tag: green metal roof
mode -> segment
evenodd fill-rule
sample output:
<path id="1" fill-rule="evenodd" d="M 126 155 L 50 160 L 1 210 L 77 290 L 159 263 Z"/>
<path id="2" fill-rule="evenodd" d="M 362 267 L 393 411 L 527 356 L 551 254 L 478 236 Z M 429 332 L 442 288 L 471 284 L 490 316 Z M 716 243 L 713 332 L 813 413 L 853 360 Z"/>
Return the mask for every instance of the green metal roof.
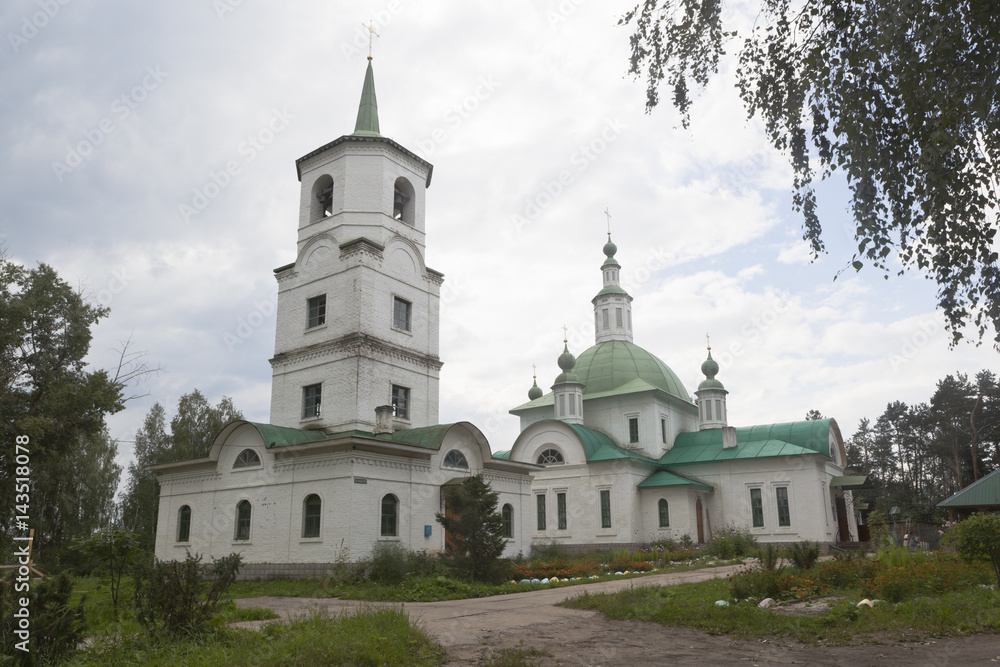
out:
<path id="1" fill-rule="evenodd" d="M 690 396 L 677 376 L 664 362 L 640 347 L 630 342 L 617 340 L 600 343 L 583 352 L 578 358 L 574 370 L 584 384 L 584 396 L 589 397 L 593 394 L 612 391 L 636 379 L 640 379 L 670 394 L 690 403 Z"/>
<path id="2" fill-rule="evenodd" d="M 247 422 L 257 430 L 267 448 L 285 446 L 325 440 L 330 437 L 322 431 L 316 430 L 309 430 L 281 427 L 269 424 L 251 422 Z"/>
<path id="3" fill-rule="evenodd" d="M 938 504 L 938 507 L 954 508 L 963 507 L 976 507 L 1000 505 L 1000 469 L 985 476 Z"/>
<path id="4" fill-rule="evenodd" d="M 369 60 L 365 76 L 355 129 L 353 136 L 380 136 L 380 131 L 378 119 L 377 103 L 375 91 L 373 71 L 371 60 Z"/>
<path id="5" fill-rule="evenodd" d="M 841 488 L 847 490 L 854 490 L 871 489 L 875 488 L 868 476 L 864 475 L 852 475 L 848 476 L 836 476 L 831 479 L 829 485 L 832 488 Z"/>
<path id="6" fill-rule="evenodd" d="M 611 294 L 628 296 L 628 293 L 622 288 L 616 285 L 610 285 L 600 290 L 595 297 L 599 297 L 605 295 Z"/>
<path id="7" fill-rule="evenodd" d="M 510 460 L 511 450 L 502 450 L 504 451 L 499 451 L 492 454 L 492 458 L 506 460 Z"/>
<path id="8" fill-rule="evenodd" d="M 830 445 L 830 420 L 826 419 L 736 428 L 736 447 L 723 448 L 723 429 L 710 429 L 678 434 L 671 450 L 663 454 L 659 460 L 660 465 L 679 465 L 718 462 L 731 460 L 800 455 L 821 455 L 829 457 Z"/>
<path id="9" fill-rule="evenodd" d="M 714 487 L 708 484 L 690 479 L 669 471 L 660 469 L 655 472 L 637 485 L 638 488 L 654 488 L 685 485 L 708 491 L 714 491 Z"/>

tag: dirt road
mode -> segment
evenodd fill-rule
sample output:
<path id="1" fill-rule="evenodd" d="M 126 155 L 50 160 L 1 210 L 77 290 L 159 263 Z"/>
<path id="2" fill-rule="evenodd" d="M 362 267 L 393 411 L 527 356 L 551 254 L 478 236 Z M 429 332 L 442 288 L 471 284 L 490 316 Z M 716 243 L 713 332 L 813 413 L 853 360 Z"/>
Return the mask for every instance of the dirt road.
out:
<path id="1" fill-rule="evenodd" d="M 482 658 L 504 648 L 532 648 L 550 655 L 536 658 L 539 665 L 737 665 L 848 665 L 855 667 L 897 665 L 955 667 L 977 664 L 1000 664 L 1000 635 L 982 635 L 920 643 L 913 642 L 844 647 L 816 647 L 789 641 L 742 641 L 684 628 L 667 627 L 654 624 L 608 620 L 597 612 L 569 609 L 554 605 L 584 592 L 610 592 L 635 586 L 668 585 L 728 576 L 736 567 L 730 566 L 483 598 L 402 605 L 408 614 L 422 624 L 448 651 L 451 665 L 477 664 Z M 371 603 L 334 599 L 260 597 L 236 600 L 239 607 L 268 607 L 287 620 L 319 608 L 336 615 L 366 605 L 399 606 L 399 603 Z M 241 624 L 251 628 L 264 622 Z"/>

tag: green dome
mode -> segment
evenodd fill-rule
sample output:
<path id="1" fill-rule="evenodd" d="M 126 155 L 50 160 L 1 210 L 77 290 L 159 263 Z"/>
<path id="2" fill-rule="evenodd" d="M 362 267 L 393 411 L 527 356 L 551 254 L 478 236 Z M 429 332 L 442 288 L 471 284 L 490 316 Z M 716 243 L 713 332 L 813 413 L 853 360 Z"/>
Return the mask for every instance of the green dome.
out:
<path id="1" fill-rule="evenodd" d="M 616 254 L 617 250 L 617 246 L 611 241 L 609 236 L 608 242 L 604 245 L 603 250 L 604 254 L 609 258 L 611 258 Z"/>
<path id="2" fill-rule="evenodd" d="M 529 400 L 532 401 L 542 397 L 544 394 L 543 390 L 537 385 L 537 380 L 535 380 L 533 384 L 532 388 L 529 389 L 528 396 Z"/>
<path id="3" fill-rule="evenodd" d="M 585 385 L 585 395 L 613 390 L 635 379 L 640 379 L 666 392 L 687 402 L 692 401 L 680 380 L 666 364 L 655 356 L 634 344 L 626 341 L 615 340 L 600 343 L 583 352 L 577 359 L 574 371 Z"/>
<path id="4" fill-rule="evenodd" d="M 568 351 L 568 345 L 564 343 L 564 352 L 558 357 L 557 364 L 564 371 L 555 378 L 555 384 L 566 383 L 568 382 L 575 383 L 580 381 L 578 375 L 573 372 L 575 366 L 577 362 L 576 358 Z"/>
<path id="5" fill-rule="evenodd" d="M 710 350 L 708 352 L 708 357 L 705 362 L 701 365 L 701 372 L 710 380 L 714 379 L 718 373 L 720 368 L 717 362 L 712 358 Z"/>

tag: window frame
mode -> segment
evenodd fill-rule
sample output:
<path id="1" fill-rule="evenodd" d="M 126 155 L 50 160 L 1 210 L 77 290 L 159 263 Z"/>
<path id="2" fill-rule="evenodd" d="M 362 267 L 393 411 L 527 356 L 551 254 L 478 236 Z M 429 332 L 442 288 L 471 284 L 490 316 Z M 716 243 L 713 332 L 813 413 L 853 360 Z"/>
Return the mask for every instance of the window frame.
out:
<path id="1" fill-rule="evenodd" d="M 401 385 L 391 384 L 391 404 L 393 408 L 393 417 L 402 420 L 410 420 L 411 392 L 410 388 Z M 399 408 L 402 404 L 402 409 Z"/>
<path id="2" fill-rule="evenodd" d="M 236 519 L 234 527 L 234 541 L 243 542 L 249 542 L 251 537 L 252 519 L 252 504 L 246 499 L 241 499 L 236 506 Z"/>
<path id="3" fill-rule="evenodd" d="M 658 513 L 658 526 L 661 528 L 670 528 L 669 513 L 669 503 L 666 498 L 660 498 L 657 505 Z"/>
<path id="4" fill-rule="evenodd" d="M 400 502 L 397 496 L 392 493 L 387 493 L 381 498 L 380 505 L 380 538 L 394 538 L 399 537 L 399 513 Z M 391 512 L 387 512 L 387 507 L 391 508 Z"/>
<path id="5" fill-rule="evenodd" d="M 442 461 L 442 466 L 459 469 L 469 470 L 470 468 L 467 458 L 464 453 L 457 449 L 451 449 L 446 454 Z M 453 457 L 452 454 L 457 454 L 457 457 Z M 453 461 L 449 461 L 449 459 L 456 459 Z"/>
<path id="6" fill-rule="evenodd" d="M 177 543 L 190 543 L 190 531 L 192 512 L 191 507 L 186 504 L 180 507 L 178 511 L 178 522 L 176 538 Z"/>
<path id="7" fill-rule="evenodd" d="M 306 329 L 312 329 L 326 324 L 326 311 L 327 301 L 325 293 L 307 299 L 307 306 L 306 310 L 307 318 Z M 320 304 L 319 300 L 322 300 Z"/>
<path id="8" fill-rule="evenodd" d="M 560 450 L 554 447 L 548 447 L 541 451 L 536 458 L 536 465 L 560 465 L 565 464 L 565 458 Z M 549 458 L 553 458 L 556 460 L 546 461 L 542 461 L 543 457 Z M 550 451 L 554 456 L 550 455 Z"/>
<path id="9" fill-rule="evenodd" d="M 322 413 L 322 383 L 315 383 L 317 384 L 304 385 L 302 389 L 302 408 L 301 419 L 304 420 L 320 418 Z M 310 390 L 315 390 L 314 394 L 310 394 Z"/>
<path id="10" fill-rule="evenodd" d="M 412 332 L 412 302 L 401 297 L 393 295 L 392 322 L 392 329 L 409 333 Z M 404 306 L 404 312 L 405 322 L 398 319 L 400 304 Z M 405 326 L 400 325 L 401 321 Z"/>
<path id="11" fill-rule="evenodd" d="M 601 529 L 609 529 L 613 527 L 611 508 L 611 489 L 599 489 L 599 503 L 600 511 Z"/>
<path id="12" fill-rule="evenodd" d="M 750 506 L 751 512 L 751 524 L 752 528 L 765 528 L 765 521 L 763 503 L 763 490 L 761 486 L 749 487 Z"/>
<path id="13" fill-rule="evenodd" d="M 640 436 L 639 429 L 639 415 L 626 415 L 626 421 L 629 444 L 638 444 Z"/>
<path id="14" fill-rule="evenodd" d="M 321 538 L 322 516 L 322 500 L 319 495 L 314 492 L 305 496 L 303 500 L 303 519 L 301 539 L 316 539 Z M 311 528 L 314 528 L 315 534 L 311 534 Z M 315 504 L 310 503 L 311 499 L 315 499 Z M 311 512 L 312 508 L 315 508 L 315 513 Z M 313 526 L 309 525 L 312 523 L 316 524 Z"/>
<path id="15" fill-rule="evenodd" d="M 514 522 L 513 513 L 513 506 L 509 503 L 505 503 L 501 509 L 501 514 L 503 522 L 502 537 L 509 539 L 513 539 L 513 520 Z"/>
<path id="16" fill-rule="evenodd" d="M 535 493 L 536 503 L 536 531 L 545 531 L 547 526 L 546 517 L 546 493 Z"/>
<path id="17" fill-rule="evenodd" d="M 233 470 L 262 467 L 262 462 L 260 456 L 253 448 L 244 448 L 237 456 L 232 467 Z M 251 454 L 252 458 L 243 456 L 248 452 Z"/>
<path id="18" fill-rule="evenodd" d="M 567 491 L 560 491 L 556 493 L 557 507 L 557 530 L 563 531 L 568 529 L 567 508 Z"/>
<path id="19" fill-rule="evenodd" d="M 781 528 L 791 528 L 790 505 L 789 491 L 788 486 L 775 486 L 774 488 L 777 511 L 777 525 Z"/>

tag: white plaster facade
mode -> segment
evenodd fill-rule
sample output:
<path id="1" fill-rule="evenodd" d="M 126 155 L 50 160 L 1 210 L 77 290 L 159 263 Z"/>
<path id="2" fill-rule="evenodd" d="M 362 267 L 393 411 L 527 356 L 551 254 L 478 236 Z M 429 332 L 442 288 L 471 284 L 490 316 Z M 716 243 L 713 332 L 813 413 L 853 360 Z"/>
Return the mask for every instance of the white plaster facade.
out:
<path id="1" fill-rule="evenodd" d="M 530 474 L 540 467 L 493 457 L 484 435 L 469 422 L 438 425 L 439 301 L 443 275 L 425 266 L 425 192 L 431 181 L 432 165 L 379 133 L 372 69 L 369 65 L 355 130 L 297 160 L 301 197 L 295 262 L 275 269 L 278 294 L 270 424 L 234 421 L 218 435 L 207 458 L 153 466 L 161 486 L 155 553 L 159 559 L 181 559 L 189 552 L 214 557 L 240 552 L 255 575 L 300 573 L 284 566 L 299 564 L 320 565 L 365 557 L 378 542 L 395 542 L 410 550 L 442 551 L 447 540 L 434 515 L 444 511 L 444 487 L 474 474 L 482 474 L 498 495 L 507 534 L 507 556 L 529 548 L 531 524 L 523 519 L 530 503 Z"/>

